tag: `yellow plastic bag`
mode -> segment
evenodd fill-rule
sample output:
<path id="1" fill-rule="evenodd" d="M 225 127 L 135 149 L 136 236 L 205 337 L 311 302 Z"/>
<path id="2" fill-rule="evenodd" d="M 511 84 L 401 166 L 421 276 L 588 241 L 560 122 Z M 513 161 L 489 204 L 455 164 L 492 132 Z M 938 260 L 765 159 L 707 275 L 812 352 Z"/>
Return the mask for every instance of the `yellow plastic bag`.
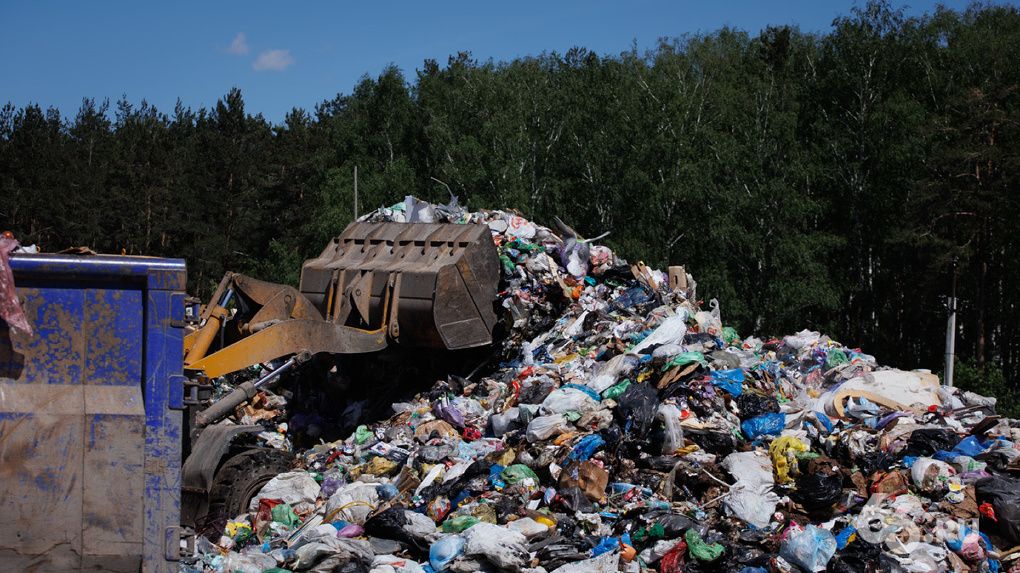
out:
<path id="1" fill-rule="evenodd" d="M 796 464 L 796 452 L 806 452 L 808 448 L 802 441 L 793 437 L 786 436 L 777 438 L 770 443 L 769 452 L 773 464 L 773 468 L 777 483 L 782 484 L 793 482 L 791 475 L 795 476 L 799 473 L 799 469 Z"/>

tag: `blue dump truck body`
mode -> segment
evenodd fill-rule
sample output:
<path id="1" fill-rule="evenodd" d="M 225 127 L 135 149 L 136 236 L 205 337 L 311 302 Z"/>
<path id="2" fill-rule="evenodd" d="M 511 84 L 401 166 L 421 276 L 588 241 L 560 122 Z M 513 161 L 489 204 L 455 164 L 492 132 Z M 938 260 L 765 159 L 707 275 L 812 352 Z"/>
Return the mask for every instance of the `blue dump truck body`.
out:
<path id="1" fill-rule="evenodd" d="M 178 570 L 182 407 L 183 391 L 182 360 L 186 264 L 182 260 L 116 256 L 12 255 L 10 262 L 22 307 L 35 332 L 31 337 L 0 320 L 0 567 L 4 571 L 174 571 Z"/>

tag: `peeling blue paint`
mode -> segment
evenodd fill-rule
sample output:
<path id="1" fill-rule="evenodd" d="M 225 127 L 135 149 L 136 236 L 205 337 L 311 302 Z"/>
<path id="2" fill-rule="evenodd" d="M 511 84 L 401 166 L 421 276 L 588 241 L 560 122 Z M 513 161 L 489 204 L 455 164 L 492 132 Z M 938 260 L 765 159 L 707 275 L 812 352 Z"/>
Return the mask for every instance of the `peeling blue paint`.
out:
<path id="1" fill-rule="evenodd" d="M 15 281 L 36 333 L 32 338 L 13 332 L 0 320 L 0 380 L 11 399 L 0 396 L 0 441 L 9 440 L 19 447 L 0 448 L 0 499 L 9 500 L 5 517 L 13 526 L 0 531 L 0 549 L 14 549 L 30 563 L 61 547 L 77 555 L 103 555 L 106 550 L 140 558 L 143 571 L 177 571 L 178 563 L 168 559 L 167 543 L 176 544 L 176 538 L 166 532 L 178 525 L 180 508 L 180 458 L 182 414 L 174 385 L 182 374 L 183 332 L 174 319 L 183 315 L 185 268 L 182 260 L 106 256 L 16 255 L 10 259 Z M 14 404 L 36 404 L 31 411 L 13 411 Z"/>

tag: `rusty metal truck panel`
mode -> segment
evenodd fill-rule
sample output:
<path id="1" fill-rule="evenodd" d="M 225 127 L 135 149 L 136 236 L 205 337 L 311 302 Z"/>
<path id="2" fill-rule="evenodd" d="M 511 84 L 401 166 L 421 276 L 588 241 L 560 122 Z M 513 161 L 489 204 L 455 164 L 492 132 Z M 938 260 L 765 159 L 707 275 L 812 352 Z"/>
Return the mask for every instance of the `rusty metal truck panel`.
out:
<path id="1" fill-rule="evenodd" d="M 111 256 L 13 255 L 10 264 L 23 308 L 35 332 L 31 337 L 0 320 L 0 511 L 4 516 L 4 527 L 0 528 L 0 562 L 7 571 L 176 571 L 179 545 L 181 415 L 183 386 L 182 361 L 185 266 L 182 260 Z"/>

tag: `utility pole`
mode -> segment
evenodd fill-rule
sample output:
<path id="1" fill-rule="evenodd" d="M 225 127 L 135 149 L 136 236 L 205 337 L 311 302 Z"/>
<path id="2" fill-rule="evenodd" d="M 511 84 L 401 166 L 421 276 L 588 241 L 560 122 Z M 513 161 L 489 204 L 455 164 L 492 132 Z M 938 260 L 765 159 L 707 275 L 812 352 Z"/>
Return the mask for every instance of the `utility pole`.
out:
<path id="1" fill-rule="evenodd" d="M 944 386 L 953 387 L 954 360 L 955 348 L 956 318 L 957 303 L 956 294 L 957 270 L 956 260 L 954 260 L 951 296 L 947 299 L 947 307 L 949 312 L 947 324 L 946 339 L 945 364 L 945 373 Z"/>
<path id="2" fill-rule="evenodd" d="M 355 222 L 358 218 L 358 188 L 357 164 L 354 167 L 354 216 Z"/>

